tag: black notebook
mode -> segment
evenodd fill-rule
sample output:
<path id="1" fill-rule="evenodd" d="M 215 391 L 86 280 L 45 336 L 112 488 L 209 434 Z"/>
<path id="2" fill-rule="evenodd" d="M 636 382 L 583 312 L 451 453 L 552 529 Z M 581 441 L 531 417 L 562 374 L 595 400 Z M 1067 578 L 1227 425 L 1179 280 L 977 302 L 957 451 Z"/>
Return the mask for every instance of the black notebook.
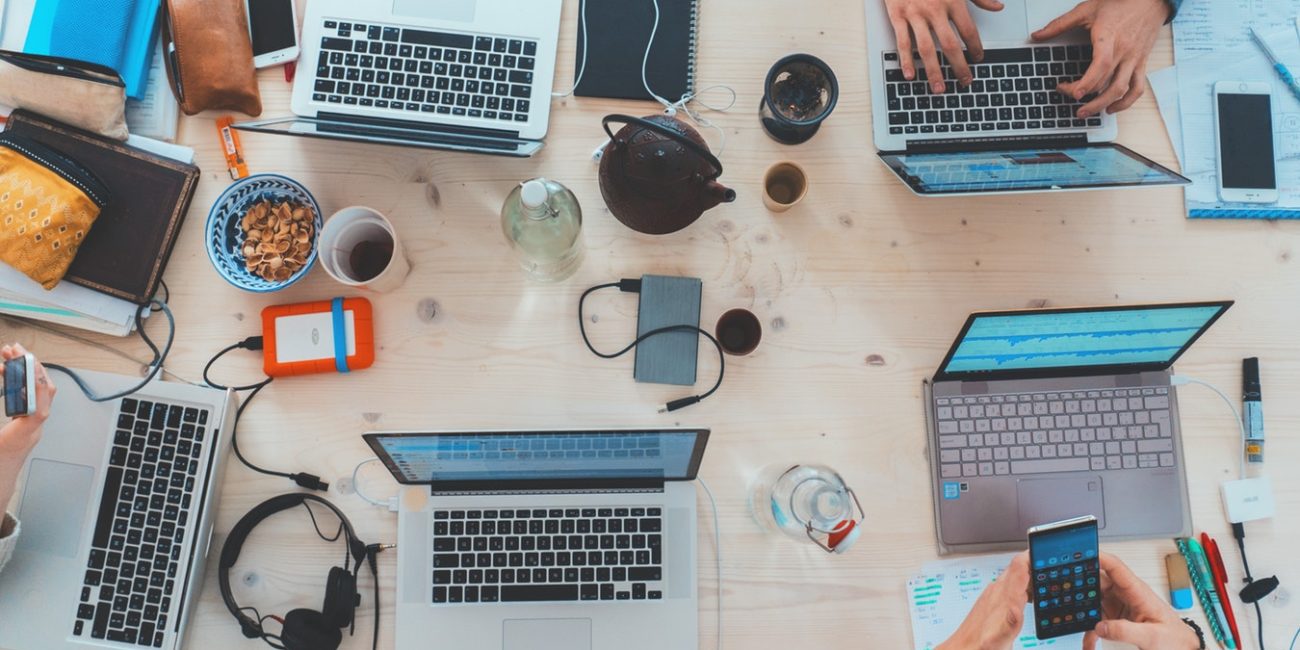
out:
<path id="1" fill-rule="evenodd" d="M 580 11 L 586 11 L 586 49 L 590 51 L 582 77 L 574 92 L 579 96 L 621 99 L 652 99 L 642 81 L 642 66 L 654 21 L 654 0 L 582 0 Z M 694 91 L 697 35 L 698 0 L 659 0 L 660 20 L 645 68 L 647 81 L 654 93 L 673 102 Z M 574 77 L 583 66 L 584 48 L 582 21 L 580 16 Z"/>

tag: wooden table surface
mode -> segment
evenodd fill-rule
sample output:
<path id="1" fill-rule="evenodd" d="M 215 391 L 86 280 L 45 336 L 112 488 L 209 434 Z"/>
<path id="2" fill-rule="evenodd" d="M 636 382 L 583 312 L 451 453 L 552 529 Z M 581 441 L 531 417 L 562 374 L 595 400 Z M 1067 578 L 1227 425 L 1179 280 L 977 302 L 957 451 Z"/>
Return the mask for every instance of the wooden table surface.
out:
<path id="1" fill-rule="evenodd" d="M 730 648 L 905 648 L 912 642 L 904 582 L 937 556 L 920 385 L 938 364 L 970 310 L 1234 298 L 1238 303 L 1185 357 L 1177 368 L 1237 394 L 1241 357 L 1261 356 L 1269 441 L 1267 467 L 1278 470 L 1300 461 L 1300 350 L 1297 345 L 1300 242 L 1291 223 L 1187 221 L 1179 188 L 923 201 L 911 194 L 877 161 L 872 142 L 863 11 L 859 1 L 788 3 L 708 0 L 701 5 L 700 85 L 727 84 L 739 94 L 734 110 L 707 115 L 726 130 L 724 181 L 740 195 L 679 234 L 642 236 L 619 224 L 604 207 L 590 153 L 603 142 L 599 118 L 610 112 L 653 114 L 655 105 L 572 98 L 555 101 L 547 145 L 536 158 L 524 160 L 244 134 L 251 171 L 283 173 L 306 184 L 327 214 L 352 205 L 376 207 L 395 222 L 414 270 L 400 291 L 375 297 L 378 362 L 362 373 L 277 380 L 248 409 L 239 435 L 246 455 L 271 468 L 314 472 L 333 482 L 329 497 L 346 511 L 366 541 L 393 541 L 397 517 L 358 498 L 344 480 L 370 454 L 360 434 L 379 429 L 704 426 L 714 431 L 700 472 L 717 496 L 723 547 L 723 639 Z M 630 358 L 603 362 L 583 348 L 575 320 L 578 294 L 590 285 L 650 273 L 696 276 L 704 280 L 703 321 L 739 306 L 755 311 L 765 328 L 757 353 L 728 363 L 726 381 L 714 399 L 671 415 L 657 414 L 662 403 L 690 391 L 632 382 Z M 166 275 L 180 331 L 167 368 L 194 381 L 214 352 L 258 331 L 262 307 L 350 294 L 318 268 L 300 284 L 271 297 L 241 292 L 220 279 L 205 256 L 202 233 L 207 210 L 229 182 L 210 115 L 182 119 L 180 140 L 196 149 L 203 178 Z M 861 495 L 869 519 L 857 548 L 841 557 L 760 532 L 746 508 L 748 482 L 762 466 L 794 460 L 830 463 Z M 513 185 L 540 175 L 569 185 L 585 208 L 586 261 L 574 278 L 560 285 L 530 284 L 516 266 L 499 227 L 499 208 Z M 305 516 L 282 514 L 255 531 L 234 573 L 238 599 L 267 613 L 321 605 L 324 579 L 340 548 L 317 540 Z M 1194 526 L 1221 539 L 1230 576 L 1242 575 L 1218 496 L 1220 481 L 1236 477 L 1239 431 L 1221 401 L 1202 387 L 1186 387 L 1181 400 Z M 834 67 L 843 90 L 838 107 L 814 140 L 795 148 L 766 138 L 756 116 L 765 72 L 778 57 L 796 51 L 814 53 Z M 1283 584 L 1300 591 L 1294 541 L 1300 533 L 1300 473 L 1274 471 L 1279 518 L 1249 525 L 1248 543 L 1257 576 L 1279 573 Z M 49 361 L 128 374 L 137 370 L 116 356 L 33 329 L 3 323 L 4 340 L 18 339 Z M 294 487 L 286 480 L 253 474 L 230 459 L 213 547 L 254 504 Z M 214 553 L 188 641 L 193 648 L 263 647 L 244 638 L 218 598 Z M 798 161 L 812 178 L 808 199 L 784 215 L 767 212 L 759 196 L 765 167 L 780 159 Z M 1177 164 L 1150 94 L 1121 117 L 1121 142 L 1167 165 Z M 620 346 L 634 335 L 635 300 L 615 293 L 590 300 L 592 336 L 599 347 Z M 713 648 L 717 634 L 713 523 L 701 490 L 700 648 Z M 1108 545 L 1161 593 L 1167 593 L 1163 556 L 1175 550 L 1171 540 Z M 1285 648 L 1300 618 L 1300 597 L 1287 604 L 1264 603 L 1269 647 Z M 395 553 L 381 555 L 382 647 L 392 647 Z M 277 68 L 260 76 L 266 116 L 287 115 L 290 89 Z M 566 0 L 557 90 L 571 80 L 578 2 Z M 260 377 L 258 356 L 237 352 L 223 360 L 217 378 L 242 383 Z M 374 613 L 367 575 L 355 635 L 343 647 L 368 649 Z M 388 497 L 397 487 L 384 470 L 370 464 L 359 478 L 368 495 Z M 1166 28 L 1150 61 L 1153 70 L 1171 63 L 1171 42 Z M 717 360 L 702 346 L 699 391 L 713 378 Z M 91 337 L 145 358 L 139 340 Z"/>

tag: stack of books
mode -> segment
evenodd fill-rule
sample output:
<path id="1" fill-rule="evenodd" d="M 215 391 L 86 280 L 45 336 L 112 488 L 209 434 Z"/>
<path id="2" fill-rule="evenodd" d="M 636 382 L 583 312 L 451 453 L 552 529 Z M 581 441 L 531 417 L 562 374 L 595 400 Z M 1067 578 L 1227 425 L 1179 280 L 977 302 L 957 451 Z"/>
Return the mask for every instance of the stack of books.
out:
<path id="1" fill-rule="evenodd" d="M 132 135 L 125 144 L 83 132 L 25 111 L 15 111 L 8 120 L 7 128 L 62 152 L 96 174 L 110 190 L 110 201 L 93 226 L 64 279 L 50 292 L 9 266 L 0 262 L 0 313 L 38 320 L 123 337 L 133 332 L 137 312 L 149 313 L 146 307 L 161 285 L 162 275 L 197 186 L 200 170 L 193 165 L 193 149 Z"/>

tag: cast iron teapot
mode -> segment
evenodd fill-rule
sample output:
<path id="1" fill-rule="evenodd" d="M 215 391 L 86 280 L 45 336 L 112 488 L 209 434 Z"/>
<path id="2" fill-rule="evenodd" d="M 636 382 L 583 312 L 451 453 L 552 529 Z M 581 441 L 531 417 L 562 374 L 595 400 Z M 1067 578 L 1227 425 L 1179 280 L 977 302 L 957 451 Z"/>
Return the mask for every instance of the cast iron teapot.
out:
<path id="1" fill-rule="evenodd" d="M 735 200 L 737 193 L 716 181 L 723 171 L 721 163 L 710 151 L 706 142 L 694 128 L 676 118 L 663 114 L 640 118 L 617 114 L 604 117 L 603 126 L 610 139 L 604 149 L 599 168 L 600 187 L 606 203 L 616 218 L 625 225 L 641 233 L 659 235 L 676 232 L 697 221 L 704 211 Z M 611 122 L 625 125 L 616 135 L 610 130 Z"/>

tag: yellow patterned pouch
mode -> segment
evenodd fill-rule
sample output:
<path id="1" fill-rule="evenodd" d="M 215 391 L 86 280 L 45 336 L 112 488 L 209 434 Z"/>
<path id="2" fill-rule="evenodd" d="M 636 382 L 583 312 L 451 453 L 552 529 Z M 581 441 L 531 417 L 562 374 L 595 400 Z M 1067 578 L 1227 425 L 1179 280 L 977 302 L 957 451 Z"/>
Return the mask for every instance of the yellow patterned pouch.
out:
<path id="1" fill-rule="evenodd" d="M 85 168 L 54 150 L 26 137 L 3 133 L 0 137 L 0 260 L 28 276 L 49 291 L 61 281 L 108 199 L 108 193 L 102 182 Z"/>

